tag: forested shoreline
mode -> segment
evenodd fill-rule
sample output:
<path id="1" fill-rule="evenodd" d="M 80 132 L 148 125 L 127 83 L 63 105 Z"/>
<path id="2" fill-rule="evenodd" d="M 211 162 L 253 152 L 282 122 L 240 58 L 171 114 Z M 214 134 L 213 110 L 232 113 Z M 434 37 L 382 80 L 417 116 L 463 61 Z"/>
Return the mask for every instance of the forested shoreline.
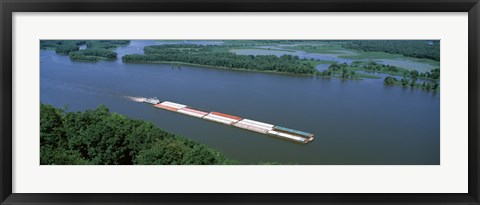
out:
<path id="1" fill-rule="evenodd" d="M 349 41 L 343 45 L 344 48 L 362 51 L 369 52 L 384 52 L 394 54 L 399 54 L 410 57 L 430 59 L 437 61 L 440 61 L 440 43 L 438 40 L 428 43 L 424 41 L 412 40 L 400 40 L 402 41 L 394 40 L 356 40 L 354 41 Z"/>
<path id="2" fill-rule="evenodd" d="M 75 51 L 73 51 L 69 53 L 69 57 L 73 60 L 83 61 L 96 62 L 102 60 L 113 60 L 117 59 L 117 53 L 113 51 L 107 49 L 95 48 L 90 48 L 92 49 L 87 49 Z"/>
<path id="3" fill-rule="evenodd" d="M 279 57 L 272 55 L 259 56 L 247 55 L 237 55 L 233 53 L 222 51 L 216 51 L 216 46 L 188 45 L 175 44 L 171 45 L 161 45 L 147 46 L 143 49 L 145 54 L 138 54 L 124 55 L 121 60 L 126 63 L 140 63 L 173 62 L 181 62 L 193 64 L 226 68 L 262 71 L 271 71 L 284 73 L 301 74 L 313 74 L 317 73 L 313 65 L 304 60 L 299 59 L 297 56 L 285 55 Z"/>
<path id="4" fill-rule="evenodd" d="M 111 112 L 107 107 L 102 105 L 95 109 L 82 112 L 68 112 L 64 109 L 56 108 L 50 105 L 40 104 L 40 164 L 45 165 L 130 165 L 134 164 L 141 165 L 227 165 L 238 164 L 238 162 L 229 158 L 208 146 L 175 134 L 169 133 L 157 127 L 152 123 L 131 119 L 125 116 Z"/>
<path id="5" fill-rule="evenodd" d="M 40 49 L 50 49 L 54 50 L 58 54 L 64 55 L 68 55 L 72 60 L 90 62 L 97 62 L 101 60 L 115 60 L 117 57 L 117 53 L 112 50 L 120 46 L 124 46 L 129 44 L 131 42 L 128 40 L 40 40 Z M 86 48 L 82 50 L 79 46 L 86 46 Z"/>

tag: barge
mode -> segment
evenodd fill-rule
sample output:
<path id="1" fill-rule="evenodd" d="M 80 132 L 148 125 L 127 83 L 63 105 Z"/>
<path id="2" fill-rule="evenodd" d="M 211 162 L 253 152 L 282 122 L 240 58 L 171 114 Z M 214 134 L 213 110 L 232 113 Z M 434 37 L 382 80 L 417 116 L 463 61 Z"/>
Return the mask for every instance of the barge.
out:
<path id="1" fill-rule="evenodd" d="M 226 125 L 267 135 L 305 144 L 313 141 L 314 135 L 310 133 L 267 123 L 249 119 L 246 119 L 241 117 L 214 111 L 210 112 L 193 108 L 183 104 L 167 101 L 162 102 L 155 98 L 131 97 L 127 98 L 133 101 L 151 104 L 155 107 L 158 108 L 186 115 Z"/>

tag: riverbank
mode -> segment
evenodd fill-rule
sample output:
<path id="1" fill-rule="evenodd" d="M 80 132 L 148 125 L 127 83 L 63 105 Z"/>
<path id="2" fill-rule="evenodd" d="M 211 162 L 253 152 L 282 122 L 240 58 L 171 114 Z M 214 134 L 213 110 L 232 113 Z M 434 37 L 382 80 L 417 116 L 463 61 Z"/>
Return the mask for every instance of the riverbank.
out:
<path id="1" fill-rule="evenodd" d="M 212 66 L 197 64 L 181 62 L 173 61 L 149 61 L 151 62 L 131 63 L 126 63 L 129 64 L 168 64 L 174 66 L 184 65 L 187 66 L 194 66 L 198 67 L 215 69 L 226 70 L 241 72 L 250 72 L 263 73 L 278 74 L 290 76 L 307 77 L 319 77 L 334 78 L 346 80 L 363 80 L 362 78 L 377 79 L 381 79 L 382 77 L 380 76 L 372 75 L 361 73 L 356 73 L 356 76 L 361 78 L 343 78 L 340 76 L 323 76 L 320 71 L 316 71 L 316 73 L 314 74 L 297 74 L 285 72 L 271 71 L 266 71 L 254 70 L 239 68 L 232 68 L 224 67 Z M 389 73 L 384 73 L 387 74 L 391 74 Z M 317 65 L 321 65 L 321 62 L 320 64 Z M 360 70 L 363 71 L 365 70 Z"/>
<path id="2" fill-rule="evenodd" d="M 141 62 L 137 63 L 125 62 L 123 63 L 130 64 L 169 64 L 173 66 L 178 65 L 195 66 L 199 67 L 216 69 L 227 70 L 235 71 L 248 72 L 269 73 L 274 74 L 278 74 L 296 76 L 313 77 L 317 75 L 313 74 L 297 74 L 285 72 L 273 71 L 267 71 L 255 70 L 240 68 L 231 68 L 227 67 L 213 66 L 198 64 L 174 61 L 150 61 L 148 62 Z"/>

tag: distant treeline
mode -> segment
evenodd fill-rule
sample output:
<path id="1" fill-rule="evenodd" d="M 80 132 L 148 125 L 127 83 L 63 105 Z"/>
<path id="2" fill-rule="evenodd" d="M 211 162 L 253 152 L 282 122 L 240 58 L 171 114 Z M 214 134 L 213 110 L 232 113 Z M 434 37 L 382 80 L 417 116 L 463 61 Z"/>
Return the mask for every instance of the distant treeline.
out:
<path id="1" fill-rule="evenodd" d="M 310 43 L 323 42 L 325 41 L 307 40 L 225 40 L 224 43 L 226 45 L 246 46 L 249 45 L 262 45 L 281 44 L 285 44 L 304 43 Z"/>
<path id="2" fill-rule="evenodd" d="M 421 40 L 357 40 L 353 41 L 349 41 L 341 45 L 346 48 L 368 52 L 384 52 L 394 54 L 399 54 L 410 57 L 431 59 L 433 60 L 440 61 L 440 41 L 429 41 L 429 42 Z"/>
<path id="3" fill-rule="evenodd" d="M 384 79 L 384 83 L 387 85 L 401 85 L 402 87 L 421 88 L 427 90 L 435 90 L 439 89 L 439 83 L 434 81 L 432 82 L 427 82 L 419 83 L 417 82 L 417 78 L 413 78 L 409 79 L 404 77 L 399 80 L 396 78 L 392 76 L 389 76 Z"/>
<path id="4" fill-rule="evenodd" d="M 217 52 L 216 50 L 217 46 L 187 45 L 156 45 L 154 46 L 148 46 L 144 48 L 145 55 L 134 54 L 132 55 L 126 55 L 122 57 L 123 62 L 130 63 L 148 63 L 171 62 L 180 62 L 194 64 L 217 67 L 236 69 L 242 69 L 260 71 L 271 71 L 296 74 L 312 74 L 316 73 L 315 67 L 307 62 L 307 61 L 299 59 L 297 56 L 285 55 L 279 57 L 272 55 L 260 55 L 256 56 L 250 55 L 238 55 L 228 52 Z"/>
<path id="5" fill-rule="evenodd" d="M 434 69 L 420 74 L 417 70 L 409 70 L 390 65 L 380 64 L 372 61 L 368 62 L 359 61 L 355 61 L 350 64 L 344 63 L 340 64 L 334 63 L 329 66 L 329 68 L 319 73 L 320 76 L 331 77 L 338 77 L 344 79 L 351 79 L 374 78 L 382 78 L 375 75 L 375 73 L 381 73 L 393 75 L 394 76 L 389 76 L 384 79 L 384 85 L 400 85 L 404 87 L 421 88 L 428 90 L 436 90 L 439 88 L 440 72 L 439 68 Z M 417 83 L 418 79 L 426 80 L 422 83 Z M 363 73 L 358 71 L 364 71 Z M 401 78 L 400 80 L 396 78 Z"/>
<path id="6" fill-rule="evenodd" d="M 125 46 L 129 44 L 130 42 L 130 40 L 89 40 L 86 42 L 87 48 L 91 48 L 108 49 L 114 49 L 121 46 Z"/>
<path id="7" fill-rule="evenodd" d="M 433 60 L 440 61 L 440 41 L 436 40 L 429 41 L 423 40 L 227 40 L 224 45 L 234 45 L 238 46 L 259 45 L 284 44 L 315 44 L 330 43 L 322 46 L 324 47 L 341 46 L 345 48 L 350 49 L 368 52 L 382 52 L 394 54 L 399 54 L 410 57 L 431 59 Z"/>
<path id="8" fill-rule="evenodd" d="M 116 59 L 117 53 L 111 50 L 116 48 L 120 46 L 128 45 L 130 41 L 128 40 L 40 40 L 40 49 L 54 49 L 57 54 L 69 55 L 72 60 L 86 61 L 95 62 L 101 60 L 107 60 Z M 85 45 L 88 47 L 86 49 L 80 50 L 80 45 Z"/>
<path id="9" fill-rule="evenodd" d="M 222 164 L 237 164 L 237 162 L 229 159 L 219 152 L 207 146 L 194 141 L 165 131 L 156 127 L 152 123 L 130 119 L 122 115 L 110 112 L 107 107 L 101 106 L 96 109 L 83 112 L 67 112 L 63 109 L 55 108 L 49 105 L 40 104 L 40 164 L 45 165 L 50 164 L 63 165 L 114 165 L 118 164 L 127 165 L 135 164 L 146 165 L 163 165 L 186 164 L 199 165 Z"/>
<path id="10" fill-rule="evenodd" d="M 397 77 L 389 76 L 384 79 L 384 84 L 389 85 L 401 85 L 402 87 L 421 88 L 427 90 L 435 90 L 439 89 L 440 70 L 441 69 L 437 68 L 420 74 L 417 70 L 412 70 L 407 72 L 400 70 L 396 73 L 389 73 L 396 75 L 401 76 L 401 79 L 397 79 Z M 421 83 L 417 83 L 418 79 L 428 80 Z M 403 73 L 403 75 L 399 74 Z M 369 71 L 371 70 L 366 70 Z"/>
<path id="11" fill-rule="evenodd" d="M 410 75 L 410 71 L 406 69 L 397 67 L 396 66 L 380 64 L 373 61 L 366 62 L 362 61 L 354 61 L 350 64 L 344 63 L 340 64 L 336 63 L 331 64 L 327 70 L 320 72 L 320 75 L 325 76 L 337 76 L 343 78 L 349 78 L 368 77 L 366 76 L 358 76 L 358 72 L 357 74 L 356 71 L 364 71 L 368 73 L 382 73 L 396 75 L 406 76 Z M 420 74 L 416 71 L 415 71 L 417 76 Z"/>
<path id="12" fill-rule="evenodd" d="M 53 49 L 55 50 L 57 54 L 68 54 L 72 51 L 76 51 L 79 50 L 79 46 L 82 45 L 86 44 L 86 40 L 41 40 L 40 43 L 40 48 L 43 49 Z"/>
<path id="13" fill-rule="evenodd" d="M 95 48 L 91 48 L 82 50 L 74 51 L 73 51 L 69 53 L 70 58 L 74 60 L 85 61 L 95 62 L 101 60 L 113 60 L 117 58 L 117 53 L 113 51 L 107 49 Z"/>

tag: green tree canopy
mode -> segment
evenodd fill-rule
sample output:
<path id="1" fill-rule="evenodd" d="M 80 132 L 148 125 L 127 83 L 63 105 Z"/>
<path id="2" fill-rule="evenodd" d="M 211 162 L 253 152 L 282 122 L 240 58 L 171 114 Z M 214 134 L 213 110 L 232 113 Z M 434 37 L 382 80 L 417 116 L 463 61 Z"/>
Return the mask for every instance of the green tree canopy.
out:
<path id="1" fill-rule="evenodd" d="M 189 164 L 196 165 L 219 164 L 236 164 L 237 162 L 228 158 L 219 152 L 207 146 L 186 138 L 166 132 L 158 128 L 151 123 L 130 119 L 122 115 L 110 112 L 108 108 L 104 106 L 82 112 L 70 112 L 47 105 L 41 104 L 40 122 L 41 132 L 40 136 L 41 164 L 93 164 L 97 165 L 132 164 Z"/>

